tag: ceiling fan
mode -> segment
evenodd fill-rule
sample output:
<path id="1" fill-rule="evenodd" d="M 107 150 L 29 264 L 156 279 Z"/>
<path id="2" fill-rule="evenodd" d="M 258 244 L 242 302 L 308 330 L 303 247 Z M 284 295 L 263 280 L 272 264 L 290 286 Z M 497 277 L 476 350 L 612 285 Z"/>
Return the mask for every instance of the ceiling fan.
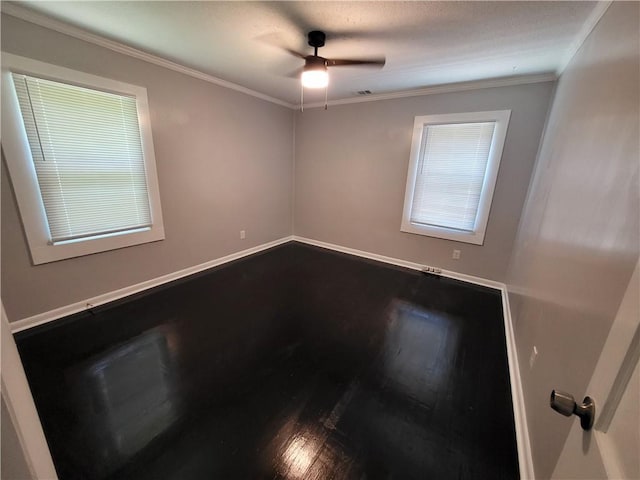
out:
<path id="1" fill-rule="evenodd" d="M 326 88 L 329 82 L 328 67 L 354 66 L 375 67 L 381 67 L 385 65 L 385 57 L 362 59 L 329 59 L 318 55 L 318 49 L 325 45 L 326 37 L 326 33 L 315 30 L 308 33 L 308 44 L 314 48 L 314 55 L 306 55 L 291 49 L 285 48 L 285 50 L 294 56 L 305 60 L 305 64 L 303 68 L 300 76 L 302 88 Z M 326 99 L 325 101 L 325 110 L 326 108 Z"/>

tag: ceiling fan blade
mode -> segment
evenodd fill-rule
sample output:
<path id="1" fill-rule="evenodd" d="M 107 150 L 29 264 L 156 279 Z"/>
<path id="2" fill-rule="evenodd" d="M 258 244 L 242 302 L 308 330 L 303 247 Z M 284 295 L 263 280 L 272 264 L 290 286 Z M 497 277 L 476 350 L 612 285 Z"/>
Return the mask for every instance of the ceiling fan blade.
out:
<path id="1" fill-rule="evenodd" d="M 380 58 L 362 59 L 359 60 L 353 59 L 327 59 L 327 66 L 331 67 L 336 66 L 375 66 L 380 67 L 384 66 L 386 61 L 384 57 Z"/>
<path id="2" fill-rule="evenodd" d="M 304 59 L 308 56 L 301 53 L 291 49 L 284 47 L 282 47 L 283 50 L 294 56 L 298 58 Z"/>

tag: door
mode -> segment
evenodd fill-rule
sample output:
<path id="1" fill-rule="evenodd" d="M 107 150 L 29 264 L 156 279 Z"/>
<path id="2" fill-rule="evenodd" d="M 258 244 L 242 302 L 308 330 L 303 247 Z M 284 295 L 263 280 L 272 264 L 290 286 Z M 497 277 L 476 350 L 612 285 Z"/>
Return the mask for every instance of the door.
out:
<path id="1" fill-rule="evenodd" d="M 637 264 L 586 392 L 596 401 L 596 412 L 594 428 L 589 433 L 582 430 L 578 421 L 574 422 L 553 474 L 553 479 L 640 479 L 640 365 L 640 260 Z"/>

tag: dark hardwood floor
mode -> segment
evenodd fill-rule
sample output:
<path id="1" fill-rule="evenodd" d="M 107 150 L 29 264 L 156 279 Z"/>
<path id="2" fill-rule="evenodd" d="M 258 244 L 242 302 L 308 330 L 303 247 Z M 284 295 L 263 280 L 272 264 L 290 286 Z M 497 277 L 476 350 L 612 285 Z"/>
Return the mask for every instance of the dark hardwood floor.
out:
<path id="1" fill-rule="evenodd" d="M 383 479 L 518 479 L 519 475 L 500 294 L 496 291 L 299 244 L 291 243 L 111 304 L 17 334 L 17 342 L 60 479 Z"/>

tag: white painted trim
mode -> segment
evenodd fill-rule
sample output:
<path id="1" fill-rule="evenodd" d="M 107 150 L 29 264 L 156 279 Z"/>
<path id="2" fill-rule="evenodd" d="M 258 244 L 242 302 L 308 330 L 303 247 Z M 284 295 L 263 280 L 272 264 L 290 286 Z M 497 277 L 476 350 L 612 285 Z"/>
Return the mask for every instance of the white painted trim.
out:
<path id="1" fill-rule="evenodd" d="M 486 287 L 501 290 L 504 284 L 500 282 L 495 281 L 462 273 L 446 270 L 442 270 L 441 276 L 453 279 Z"/>
<path id="2" fill-rule="evenodd" d="M 11 421 L 15 429 L 32 478 L 37 479 L 58 479 L 57 475 L 29 387 L 16 345 L 2 305 L 1 310 L 1 335 L 2 340 L 1 353 L 1 362 L 2 368 L 1 379 L 2 397 L 5 401 Z"/>
<path id="3" fill-rule="evenodd" d="M 423 269 L 424 265 L 417 263 L 372 253 L 321 241 L 300 236 L 294 235 L 292 240 L 294 241 L 331 250 L 377 261 L 385 263 L 399 266 L 410 269 L 419 271 Z"/>
<path id="4" fill-rule="evenodd" d="M 407 268 L 414 270 L 421 271 L 425 266 L 421 264 L 337 245 L 297 236 L 286 237 L 190 267 L 127 287 L 93 297 L 45 312 L 15 321 L 10 323 L 12 332 L 15 333 L 65 317 L 86 310 L 89 304 L 93 308 L 193 274 L 289 242 L 294 241 L 374 260 Z M 503 289 L 502 283 L 448 270 L 442 270 L 441 276 L 496 289 Z"/>
<path id="5" fill-rule="evenodd" d="M 535 475 L 529 433 L 528 429 L 526 411 L 515 338 L 513 327 L 511 312 L 507 287 L 503 284 L 501 288 L 505 332 L 511 389 L 518 455 L 520 475 L 520 480 L 535 480 Z"/>
<path id="6" fill-rule="evenodd" d="M 5 120 L 2 129 L 6 159 L 32 259 L 35 265 L 146 243 L 163 240 L 165 236 L 149 113 L 147 90 L 143 87 L 58 66 L 24 57 L 2 52 L 1 60 L 2 96 L 2 116 Z M 51 236 L 30 147 L 20 110 L 12 73 L 19 73 L 96 90 L 134 97 L 136 101 L 139 129 L 152 223 L 148 228 L 143 228 L 114 235 L 103 235 L 74 242 L 54 244 L 50 243 Z"/>
<path id="7" fill-rule="evenodd" d="M 614 480 L 627 478 L 624 471 L 622 469 L 620 460 L 618 456 L 618 451 L 607 436 L 605 432 L 593 429 L 592 434 L 595 439 L 602 462 L 608 479 Z"/>
<path id="8" fill-rule="evenodd" d="M 220 265 L 245 257 L 291 241 L 293 237 L 289 236 L 237 252 L 165 275 L 130 286 L 100 295 L 16 321 L 11 323 L 11 331 L 15 333 L 65 317 L 88 309 L 89 305 L 93 308 L 143 291 Z"/>
<path id="9" fill-rule="evenodd" d="M 141 60 L 214 84 L 289 108 L 298 108 L 292 104 L 231 82 L 224 80 L 203 72 L 179 64 L 103 37 L 28 9 L 9 2 L 2 2 L 2 13 L 12 16 L 49 29 L 108 49 Z"/>
<path id="10" fill-rule="evenodd" d="M 301 104 L 293 104 L 197 70 L 103 37 L 12 3 L 4 2 L 1 7 L 3 13 L 49 29 L 108 49 L 138 59 L 205 81 L 292 109 L 299 110 Z M 327 103 L 331 106 L 367 102 L 444 93 L 450 93 L 470 90 L 555 81 L 558 79 L 556 73 L 543 73 L 465 82 L 438 85 L 417 89 L 369 95 L 365 97 L 349 98 L 334 100 Z M 307 105 L 304 108 L 315 108 L 324 107 L 324 101 Z"/>
<path id="11" fill-rule="evenodd" d="M 329 101 L 326 105 L 333 106 L 394 99 L 438 94 L 451 93 L 481 89 L 549 82 L 555 82 L 559 77 L 554 73 L 544 73 L 540 74 L 524 75 L 512 77 L 506 77 L 482 80 L 436 85 L 419 89 L 415 89 L 395 92 L 369 95 L 360 97 L 341 99 Z M 325 107 L 325 102 L 319 102 L 317 103 L 305 104 L 305 109 Z M 298 110 L 300 105 L 295 105 Z"/>
<path id="12" fill-rule="evenodd" d="M 419 271 L 423 270 L 426 265 L 342 246 L 294 235 L 286 237 L 169 274 L 128 287 L 30 317 L 11 323 L 10 327 L 13 333 L 25 330 L 87 309 L 87 305 L 98 306 L 222 264 L 292 241 L 314 246 Z M 440 276 L 499 290 L 502 296 L 503 314 L 514 416 L 520 473 L 521 480 L 535 480 L 534 474 L 521 380 L 507 289 L 503 283 L 457 272 L 442 270 Z"/>
<path id="13" fill-rule="evenodd" d="M 600 20 L 613 2 L 613 0 L 603 0 L 598 1 L 591 13 L 575 37 L 567 51 L 557 70 L 557 75 L 560 76 L 564 71 Z"/>
<path id="14" fill-rule="evenodd" d="M 500 110 L 496 111 L 484 111 L 415 116 L 414 123 L 412 142 L 401 225 L 401 231 L 409 233 L 480 245 L 484 243 L 485 233 L 504 145 L 510 118 L 511 110 Z M 430 225 L 411 222 L 414 206 L 414 198 L 419 169 L 422 163 L 427 140 L 425 136 L 425 130 L 432 126 L 437 126 L 443 124 L 457 124 L 470 122 L 494 122 L 495 127 L 492 135 L 490 148 L 480 191 L 480 197 L 475 217 L 473 229 L 469 231 L 459 230 L 438 225 Z"/>
<path id="15" fill-rule="evenodd" d="M 374 253 L 351 248 L 299 236 L 294 235 L 292 239 L 298 242 L 344 253 L 385 263 L 399 266 L 415 270 L 422 271 L 425 267 L 425 265 L 392 257 L 381 255 Z M 504 288 L 504 284 L 499 282 L 461 273 L 441 269 L 440 276 L 500 290 Z"/>

